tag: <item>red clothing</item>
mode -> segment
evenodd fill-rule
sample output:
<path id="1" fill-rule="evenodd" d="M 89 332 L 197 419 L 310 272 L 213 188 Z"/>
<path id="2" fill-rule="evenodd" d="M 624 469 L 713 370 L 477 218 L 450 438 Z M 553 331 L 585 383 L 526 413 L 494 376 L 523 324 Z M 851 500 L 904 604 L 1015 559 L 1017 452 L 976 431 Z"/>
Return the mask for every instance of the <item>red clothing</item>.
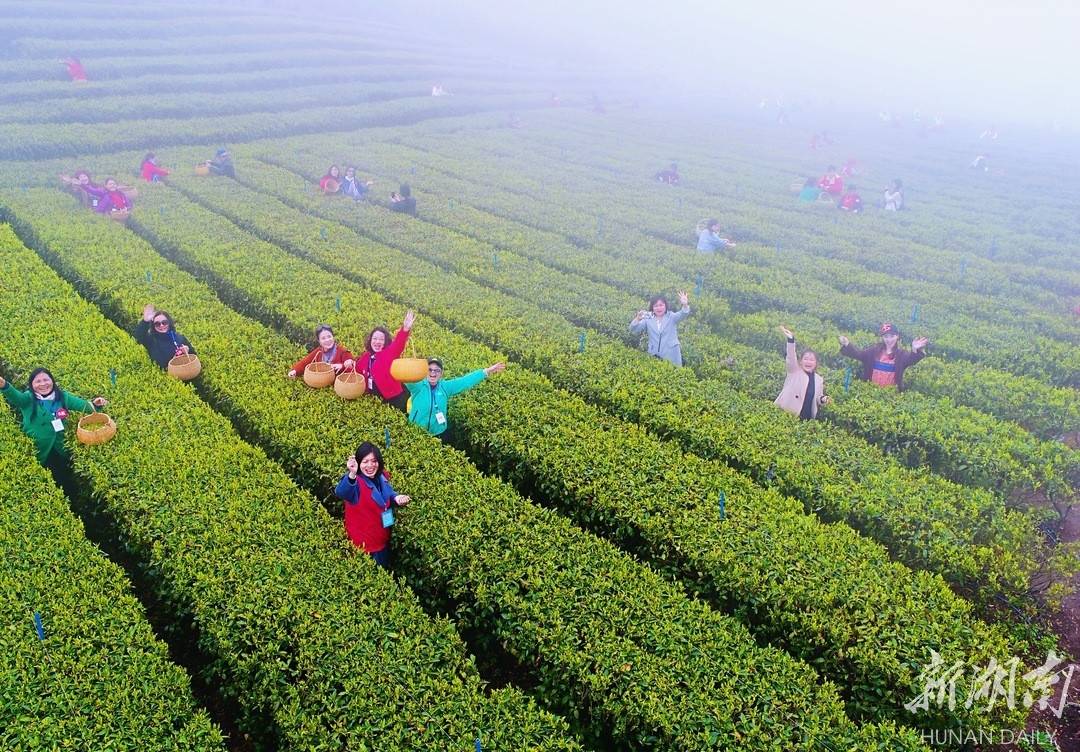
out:
<path id="1" fill-rule="evenodd" d="M 883 351 L 874 363 L 871 375 L 871 382 L 880 386 L 894 386 L 896 383 L 896 357 L 895 353 L 889 354 Z"/>
<path id="2" fill-rule="evenodd" d="M 338 487 L 350 494 L 355 487 L 356 501 L 345 498 L 344 511 L 344 526 L 351 542 L 369 554 L 374 554 L 387 548 L 392 530 L 383 526 L 382 519 L 383 508 L 373 498 L 372 488 L 359 473 L 354 484 L 348 483 L 347 474 Z M 389 485 L 389 475 L 384 473 L 385 482 L 381 484 L 384 490 L 388 489 L 392 493 L 393 489 Z M 394 506 L 391 498 L 388 502 L 388 507 Z"/>
<path id="3" fill-rule="evenodd" d="M 129 210 L 131 207 L 131 202 L 127 195 L 120 189 L 115 191 L 106 191 L 105 198 L 98 206 L 104 208 L 100 210 L 104 213 L 108 211 L 118 211 Z"/>
<path id="4" fill-rule="evenodd" d="M 838 196 L 843 193 L 843 180 L 838 174 L 827 174 L 820 179 L 817 186 L 824 192 L 831 195 Z"/>
<path id="5" fill-rule="evenodd" d="M 843 196 L 841 203 L 841 209 L 854 212 L 861 211 L 862 205 L 861 197 L 857 193 L 849 192 Z"/>
<path id="6" fill-rule="evenodd" d="M 300 376 L 306 367 L 320 357 L 323 352 L 322 347 L 316 347 L 303 358 L 294 364 L 291 368 Z M 350 360 L 355 360 L 354 356 L 345 348 L 338 344 L 334 353 L 329 362 L 332 364 L 337 364 L 344 365 L 345 361 Z"/>
<path id="7" fill-rule="evenodd" d="M 340 189 L 341 178 L 332 177 L 334 176 L 327 174 L 320 181 L 319 186 L 321 191 L 326 192 L 329 181 L 335 181 L 338 185 Z"/>
<path id="8" fill-rule="evenodd" d="M 375 354 L 365 351 L 357 361 L 357 370 L 368 377 L 370 392 L 372 384 L 384 400 L 388 401 L 400 395 L 405 388 L 390 375 L 390 367 L 393 361 L 401 356 L 409 335 L 409 330 L 399 329 L 391 342 L 386 345 L 380 352 Z"/>
<path id="9" fill-rule="evenodd" d="M 142 164 L 141 171 L 141 178 L 148 182 L 152 182 L 155 177 L 163 177 L 168 175 L 169 171 L 156 165 L 152 161 L 147 161 Z"/>
<path id="10" fill-rule="evenodd" d="M 87 76 L 84 68 L 80 62 L 76 60 L 69 60 L 65 62 L 67 67 L 67 71 L 72 81 L 87 81 Z"/>

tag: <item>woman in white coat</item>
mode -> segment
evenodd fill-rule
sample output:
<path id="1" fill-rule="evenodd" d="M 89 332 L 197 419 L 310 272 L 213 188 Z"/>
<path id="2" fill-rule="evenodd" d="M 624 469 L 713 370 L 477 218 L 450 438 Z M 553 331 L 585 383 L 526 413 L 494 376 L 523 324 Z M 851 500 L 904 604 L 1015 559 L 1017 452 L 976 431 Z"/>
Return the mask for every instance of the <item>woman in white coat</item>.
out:
<path id="1" fill-rule="evenodd" d="M 776 405 L 801 419 L 807 420 L 816 418 L 820 407 L 828 404 L 829 398 L 825 393 L 823 377 L 816 372 L 817 364 L 816 354 L 810 350 L 804 351 L 801 358 L 796 358 L 795 336 L 788 328 L 781 326 L 780 330 L 786 336 L 786 378 L 781 392 L 775 401 Z"/>
<path id="2" fill-rule="evenodd" d="M 668 304 L 664 295 L 657 295 L 649 300 L 650 311 L 640 310 L 630 323 L 630 330 L 632 334 L 648 333 L 648 354 L 668 361 L 677 366 L 682 366 L 681 348 L 676 325 L 690 313 L 687 293 L 680 291 L 678 297 L 682 309 L 673 313 L 668 311 Z"/>

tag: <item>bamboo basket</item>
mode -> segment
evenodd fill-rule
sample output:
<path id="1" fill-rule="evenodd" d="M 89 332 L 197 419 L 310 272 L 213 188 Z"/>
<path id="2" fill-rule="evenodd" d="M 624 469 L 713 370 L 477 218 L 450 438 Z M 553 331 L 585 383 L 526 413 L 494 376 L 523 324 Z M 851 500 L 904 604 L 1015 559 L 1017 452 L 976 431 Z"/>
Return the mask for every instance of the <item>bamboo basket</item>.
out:
<path id="1" fill-rule="evenodd" d="M 116 423 L 105 413 L 92 413 L 82 417 L 78 423 L 76 435 L 79 442 L 86 445 L 99 445 L 108 442 L 116 433 Z"/>
<path id="2" fill-rule="evenodd" d="M 309 387 L 318 389 L 331 386 L 335 381 L 335 372 L 331 364 L 326 363 L 317 360 L 307 365 L 304 371 L 303 376 L 304 381 Z"/>
<path id="3" fill-rule="evenodd" d="M 348 400 L 356 399 L 364 395 L 366 391 L 366 379 L 364 375 L 353 370 L 349 370 L 339 374 L 334 383 L 334 390 L 337 395 L 342 398 Z"/>
<path id="4" fill-rule="evenodd" d="M 168 364 L 167 371 L 168 375 L 182 381 L 188 381 L 193 379 L 201 373 L 201 363 L 196 354 L 186 354 L 173 357 Z"/>

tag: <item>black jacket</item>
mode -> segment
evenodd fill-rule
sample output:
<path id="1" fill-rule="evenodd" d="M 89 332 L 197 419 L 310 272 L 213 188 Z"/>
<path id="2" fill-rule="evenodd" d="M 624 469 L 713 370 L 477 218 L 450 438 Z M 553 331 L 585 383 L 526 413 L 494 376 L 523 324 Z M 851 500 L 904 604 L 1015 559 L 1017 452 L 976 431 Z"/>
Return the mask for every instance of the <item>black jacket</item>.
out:
<path id="1" fill-rule="evenodd" d="M 135 327 L 133 333 L 137 341 L 141 343 L 147 349 L 152 360 L 163 370 L 167 368 L 169 362 L 176 354 L 176 348 L 180 345 L 188 345 L 190 355 L 196 353 L 195 349 L 184 336 L 170 329 L 170 333 L 161 334 L 153 330 L 152 322 L 140 321 Z M 172 338 L 175 337 L 175 345 Z"/>

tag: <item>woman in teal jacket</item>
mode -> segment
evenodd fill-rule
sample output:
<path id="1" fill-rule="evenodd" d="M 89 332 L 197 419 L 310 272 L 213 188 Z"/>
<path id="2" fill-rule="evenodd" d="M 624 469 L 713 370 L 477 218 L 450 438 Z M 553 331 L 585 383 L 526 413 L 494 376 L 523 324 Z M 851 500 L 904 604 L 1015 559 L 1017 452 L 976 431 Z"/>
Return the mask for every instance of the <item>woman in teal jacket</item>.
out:
<path id="1" fill-rule="evenodd" d="M 505 364 L 497 363 L 484 369 L 479 369 L 460 377 L 442 381 L 443 366 L 440 360 L 431 357 L 428 361 L 428 378 L 415 382 L 405 384 L 411 395 L 409 402 L 408 417 L 410 421 L 445 441 L 449 441 L 447 412 L 448 398 L 464 391 L 478 384 L 486 377 L 504 370 Z"/>
<path id="2" fill-rule="evenodd" d="M 71 479 L 70 460 L 64 441 L 65 420 L 70 412 L 94 412 L 108 403 L 102 396 L 88 401 L 60 389 L 49 371 L 39 367 L 30 374 L 29 387 L 26 391 L 19 391 L 0 376 L 0 391 L 11 406 L 19 410 L 22 416 L 22 429 L 36 444 L 38 461 L 50 470 L 58 484 L 65 487 Z"/>

